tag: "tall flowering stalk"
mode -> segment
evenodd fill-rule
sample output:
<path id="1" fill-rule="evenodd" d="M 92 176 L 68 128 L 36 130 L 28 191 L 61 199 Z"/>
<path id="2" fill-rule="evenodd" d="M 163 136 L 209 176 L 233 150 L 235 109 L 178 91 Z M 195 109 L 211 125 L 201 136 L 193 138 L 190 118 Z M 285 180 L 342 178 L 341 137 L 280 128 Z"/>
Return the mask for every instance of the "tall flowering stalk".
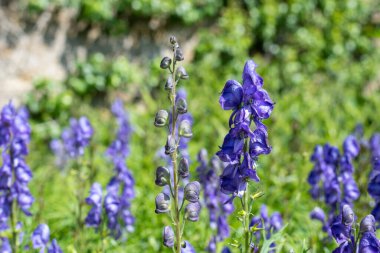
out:
<path id="1" fill-rule="evenodd" d="M 331 235 L 330 226 L 335 222 L 335 218 L 343 205 L 353 206 L 353 202 L 359 198 L 360 192 L 358 187 L 353 177 L 354 170 L 353 159 L 358 156 L 360 150 L 360 146 L 357 140 L 353 135 L 349 135 L 345 140 L 343 144 L 343 152 L 341 155 L 338 148 L 327 144 L 323 146 L 319 145 L 316 146 L 310 160 L 314 163 L 314 166 L 308 177 L 308 181 L 311 186 L 310 193 L 313 199 L 323 201 L 328 209 L 328 213 L 327 217 L 322 209 L 318 207 L 313 210 L 310 215 L 312 219 L 318 220 L 322 222 L 324 231 Z"/>
<path id="2" fill-rule="evenodd" d="M 76 220 L 77 226 L 76 235 L 77 233 L 76 240 L 80 241 L 81 231 L 83 227 L 83 205 L 85 204 L 84 199 L 84 191 L 86 184 L 87 177 L 83 174 L 86 174 L 82 171 L 83 167 L 83 161 L 81 158 L 85 155 L 85 150 L 90 144 L 94 131 L 92 126 L 90 122 L 86 117 L 83 116 L 78 119 L 74 118 L 70 118 L 70 126 L 64 129 L 61 136 L 61 140 L 54 140 L 51 142 L 51 146 L 56 155 L 63 155 L 62 159 L 70 159 L 74 161 L 74 165 L 73 168 L 76 175 L 76 195 L 77 201 Z"/>
<path id="3" fill-rule="evenodd" d="M 380 222 L 380 133 L 376 133 L 374 134 L 373 134 L 369 142 L 369 146 L 371 154 L 371 158 L 372 170 L 370 174 L 369 182 L 368 187 L 368 191 L 371 196 L 375 201 L 376 203 L 374 208 L 372 212 L 372 214 L 375 218 L 377 222 Z"/>
<path id="4" fill-rule="evenodd" d="M 264 81 L 256 72 L 256 65 L 253 60 L 248 60 L 245 65 L 242 76 L 243 82 L 242 86 L 237 80 L 228 80 L 226 83 L 219 100 L 222 109 L 233 111 L 230 117 L 229 124 L 230 128 L 229 133 L 225 136 L 223 144 L 217 154 L 221 160 L 227 164 L 221 176 L 221 192 L 231 195 L 230 202 L 236 197 L 241 198 L 243 212 L 242 222 L 244 229 L 244 243 L 240 246 L 246 253 L 251 252 L 250 243 L 252 234 L 249 229 L 251 204 L 249 189 L 248 184 L 251 180 L 258 182 L 259 178 L 256 172 L 256 161 L 261 154 L 268 154 L 272 151 L 268 143 L 268 135 L 266 127 L 262 122 L 263 119 L 268 119 L 273 109 L 274 105 L 267 92 L 263 87 Z"/>
<path id="5" fill-rule="evenodd" d="M 94 228 L 99 231 L 102 238 L 102 251 L 104 251 L 104 244 L 103 242 L 105 235 L 111 235 L 116 239 L 118 239 L 127 232 L 132 232 L 135 219 L 130 211 L 131 201 L 134 197 L 134 186 L 135 182 L 131 172 L 127 168 L 125 161 L 130 152 L 129 145 L 132 129 L 128 115 L 121 100 L 116 100 L 113 104 L 111 110 L 117 120 L 118 128 L 115 139 L 107 150 L 106 154 L 113 161 L 115 174 L 110 180 L 107 186 L 107 193 L 103 199 L 102 186 L 98 183 L 94 183 L 91 188 L 89 197 L 86 198 L 86 203 L 92 207 L 85 220 L 86 225 Z M 104 226 L 107 220 L 107 224 L 108 233 L 105 231 Z"/>
<path id="6" fill-rule="evenodd" d="M 0 146 L 3 150 L 2 155 L 3 164 L 0 168 L 0 231 L 10 230 L 10 243 L 7 238 L 0 238 L 3 245 L 10 245 L 13 253 L 19 252 L 20 240 L 19 242 L 21 225 L 18 221 L 19 209 L 26 215 L 30 216 L 31 214 L 29 210 L 34 200 L 28 188 L 28 184 L 32 178 L 32 173 L 25 161 L 25 157 L 28 153 L 28 144 L 30 140 L 31 130 L 28 121 L 28 113 L 26 109 L 21 109 L 17 111 L 11 103 L 3 107 L 0 117 Z"/>
<path id="7" fill-rule="evenodd" d="M 230 231 L 228 224 L 228 217 L 234 210 L 232 203 L 225 203 L 229 197 L 220 191 L 219 176 L 223 168 L 223 164 L 217 156 L 213 156 L 210 161 L 208 161 L 206 149 L 202 149 L 198 155 L 198 159 L 199 165 L 197 169 L 198 177 L 203 189 L 205 206 L 206 206 L 209 212 L 210 227 L 217 232 L 210 239 L 207 249 L 207 251 L 211 253 L 217 253 L 217 243 L 220 242 L 229 237 Z"/>
<path id="8" fill-rule="evenodd" d="M 192 138 L 192 132 L 191 127 L 192 121 L 186 116 L 187 110 L 187 103 L 184 97 L 177 94 L 176 89 L 180 80 L 188 79 L 189 77 L 182 65 L 177 67 L 177 63 L 184 59 L 182 50 L 179 45 L 175 37 L 171 37 L 170 40 L 173 52 L 173 58 L 165 57 L 161 60 L 160 68 L 168 70 L 170 74 L 166 82 L 165 88 L 168 92 L 168 96 L 171 103 L 171 110 L 170 114 L 164 110 L 157 111 L 154 124 L 157 127 L 163 127 L 167 126 L 168 132 L 167 141 L 165 147 L 165 154 L 171 158 L 171 170 L 161 166 L 156 169 L 156 178 L 155 183 L 159 186 L 164 186 L 168 185 L 170 190 L 170 196 L 164 192 L 157 194 L 156 201 L 156 214 L 170 214 L 174 225 L 174 229 L 170 226 L 166 226 L 163 231 L 163 242 L 164 246 L 172 248 L 175 253 L 185 252 L 194 252 L 191 245 L 187 241 L 183 240 L 183 234 L 186 220 L 194 222 L 198 220 L 200 209 L 199 197 L 200 189 L 200 184 L 196 181 L 188 183 L 184 188 L 183 199 L 180 198 L 181 179 L 187 178 L 189 175 L 188 171 L 189 169 L 187 154 L 181 154 L 179 149 L 188 144 L 183 138 Z M 171 198 L 174 203 L 171 209 L 170 202 Z M 189 203 L 184 207 L 186 200 Z"/>

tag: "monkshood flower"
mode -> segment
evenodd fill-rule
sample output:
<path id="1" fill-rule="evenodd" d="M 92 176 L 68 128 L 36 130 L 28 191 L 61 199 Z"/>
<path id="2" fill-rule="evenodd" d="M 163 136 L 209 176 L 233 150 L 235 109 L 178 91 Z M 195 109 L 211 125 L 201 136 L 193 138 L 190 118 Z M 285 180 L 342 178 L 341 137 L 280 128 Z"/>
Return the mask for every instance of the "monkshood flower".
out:
<path id="1" fill-rule="evenodd" d="M 0 148 L 2 148 L 2 164 L 0 168 L 0 231 L 10 229 L 12 233 L 11 248 L 15 250 L 18 244 L 19 238 L 19 230 L 16 224 L 9 221 L 12 215 L 14 220 L 18 221 L 16 208 L 20 209 L 25 215 L 31 215 L 29 210 L 34 201 L 34 199 L 29 191 L 28 184 L 32 178 L 32 173 L 25 161 L 25 157 L 28 153 L 28 144 L 30 140 L 31 129 L 28 122 L 28 113 L 26 109 L 22 108 L 17 111 L 11 102 L 3 107 L 0 116 Z"/>
<path id="2" fill-rule="evenodd" d="M 72 118 L 70 120 L 70 127 L 65 129 L 62 133 L 61 137 L 66 151 L 70 157 L 75 158 L 81 156 L 83 156 L 85 148 L 89 145 L 94 131 L 89 120 L 83 116 L 78 119 Z"/>
<path id="3" fill-rule="evenodd" d="M 85 224 L 88 226 L 98 228 L 102 220 L 102 189 L 100 184 L 98 183 L 94 183 L 91 187 L 90 193 L 89 197 L 86 198 L 86 203 L 92 207 L 90 211 L 85 219 Z"/>
<path id="4" fill-rule="evenodd" d="M 308 177 L 308 182 L 311 186 L 310 195 L 316 200 L 323 201 L 328 209 L 328 213 L 327 216 L 321 208 L 317 208 L 312 211 L 310 215 L 311 218 L 318 220 L 322 223 L 324 231 L 331 235 L 330 228 L 341 207 L 346 204 L 352 206 L 354 201 L 358 199 L 360 195 L 359 189 L 353 177 L 354 170 L 353 159 L 358 156 L 360 150 L 360 146 L 354 135 L 349 135 L 345 140 L 343 144 L 343 153 L 341 154 L 338 148 L 327 144 L 323 146 L 319 145 L 316 146 L 310 160 L 314 163 L 314 166 Z"/>
<path id="5" fill-rule="evenodd" d="M 189 155 L 187 151 L 188 140 L 193 136 L 192 129 L 192 117 L 188 112 L 188 108 L 186 98 L 186 93 L 181 89 L 177 91 L 177 86 L 180 81 L 188 79 L 189 76 L 183 66 L 177 66 L 178 63 L 184 59 L 182 50 L 175 37 L 171 36 L 170 41 L 173 52 L 173 58 L 164 57 L 160 64 L 161 68 L 170 71 L 164 88 L 168 91 L 168 97 L 171 103 L 170 112 L 163 110 L 159 110 L 156 114 L 154 121 L 154 126 L 169 130 L 163 149 L 159 151 L 159 156 L 164 157 L 167 163 L 166 167 L 160 166 L 156 168 L 156 178 L 155 182 L 157 186 L 164 187 L 163 191 L 157 195 L 155 202 L 156 206 L 155 212 L 158 214 L 165 214 L 169 213 L 172 219 L 174 238 L 172 235 L 171 228 L 165 227 L 163 235 L 164 246 L 172 248 L 174 252 L 178 253 L 195 252 L 189 243 L 183 240 L 183 235 L 185 219 L 194 222 L 198 220 L 201 207 L 199 202 L 200 186 L 199 182 L 194 181 L 188 184 L 189 170 Z M 184 205 L 186 201 L 190 203 Z"/>
<path id="6" fill-rule="evenodd" d="M 231 196 L 228 202 L 232 202 L 235 197 L 242 197 L 242 211 L 243 215 L 241 220 L 244 227 L 244 245 L 239 245 L 244 249 L 243 251 L 247 253 L 252 251 L 249 243 L 252 235 L 249 231 L 250 212 L 249 207 L 252 200 L 249 196 L 249 192 L 248 181 L 260 181 L 256 171 L 256 162 L 260 155 L 268 154 L 272 151 L 268 141 L 268 135 L 266 126 L 261 121 L 269 117 L 275 105 L 263 87 L 264 81 L 256 72 L 257 66 L 253 60 L 248 60 L 245 64 L 242 76 L 243 85 L 235 80 L 228 80 L 223 88 L 219 101 L 223 110 L 233 110 L 229 120 L 230 130 L 225 137 L 222 145 L 216 155 L 226 164 L 220 178 L 220 191 Z"/>
<path id="7" fill-rule="evenodd" d="M 226 136 L 220 150 L 217 154 L 223 162 L 229 163 L 224 170 L 221 177 L 221 191 L 226 194 L 230 194 L 241 197 L 246 188 L 247 182 L 249 180 L 259 181 L 255 167 L 255 162 L 260 154 L 269 154 L 271 150 L 267 140 L 268 136 L 266 126 L 260 121 L 269 117 L 273 109 L 274 105 L 267 92 L 263 88 L 263 80 L 256 72 L 256 65 L 253 60 L 249 60 L 245 64 L 242 77 L 243 81 L 243 85 L 234 80 L 230 80 L 226 83 L 219 100 L 222 109 L 233 111 L 229 120 L 230 130 Z M 255 130 L 250 129 L 253 122 L 255 126 Z"/>
<path id="8" fill-rule="evenodd" d="M 370 174 L 368 186 L 368 191 L 372 198 L 375 200 L 376 204 L 372 212 L 372 214 L 375 218 L 377 222 L 380 222 L 380 135 L 379 133 L 375 133 L 370 139 L 369 143 L 369 147 L 371 154 L 371 158 L 372 170 Z"/>
<path id="9" fill-rule="evenodd" d="M 265 235 L 266 239 L 270 238 L 272 234 L 277 232 L 283 227 L 283 223 L 281 215 L 279 212 L 275 212 L 270 216 L 269 216 L 267 208 L 265 205 L 262 205 L 260 209 L 260 216 L 254 216 L 251 221 L 250 223 L 250 227 L 254 227 L 258 229 L 262 229 L 265 231 Z M 258 231 L 254 232 L 256 240 L 253 244 L 253 248 L 256 249 L 260 248 L 258 246 L 260 241 L 261 235 L 260 230 L 256 230 Z M 272 252 L 270 253 L 277 252 L 273 249 L 268 252 Z M 274 242 L 271 246 L 271 248 L 275 247 L 275 246 Z"/>
<path id="10" fill-rule="evenodd" d="M 372 215 L 368 215 L 364 218 L 362 220 L 360 224 L 360 231 L 357 235 L 358 238 L 355 238 L 356 235 L 355 230 L 358 230 L 356 222 L 356 217 L 353 211 L 349 205 L 344 205 L 339 216 L 335 220 L 331 227 L 332 235 L 338 244 L 338 247 L 332 253 L 357 253 L 355 252 L 364 253 L 371 253 L 380 252 L 380 242 L 376 237 L 376 233 L 375 219 Z M 360 243 L 357 242 L 360 237 Z"/>
<path id="11" fill-rule="evenodd" d="M 39 249 L 41 253 L 45 252 L 46 247 L 48 249 L 48 253 L 63 253 L 56 240 L 57 239 L 52 240 L 50 245 L 48 246 L 50 239 L 50 231 L 49 227 L 45 224 L 40 224 L 34 231 L 32 235 L 31 239 L 33 246 L 34 249 Z"/>
<path id="12" fill-rule="evenodd" d="M 216 244 L 222 241 L 229 236 L 230 232 L 229 226 L 227 220 L 228 216 L 233 212 L 234 208 L 232 203 L 226 203 L 229 198 L 228 196 L 220 191 L 219 175 L 223 168 L 223 164 L 217 156 L 213 156 L 210 161 L 208 161 L 207 152 L 204 148 L 198 154 L 198 159 L 199 165 L 197 169 L 198 177 L 203 189 L 204 197 L 204 204 L 207 208 L 209 212 L 210 226 L 212 229 L 216 229 L 216 233 L 212 237 L 207 248 L 207 252 L 216 253 Z"/>
<path id="13" fill-rule="evenodd" d="M 49 227 L 45 224 L 40 224 L 34 231 L 32 235 L 32 241 L 34 250 L 35 249 L 40 249 L 40 252 L 44 252 L 44 250 L 49 242 L 50 238 L 50 231 Z"/>
<path id="14" fill-rule="evenodd" d="M 131 201 L 135 197 L 134 188 L 135 182 L 132 174 L 127 167 L 125 160 L 129 154 L 129 144 L 132 131 L 128 115 L 121 100 L 116 100 L 112 105 L 111 110 L 117 120 L 118 128 L 115 139 L 107 150 L 106 154 L 113 162 L 115 175 L 110 180 L 107 186 L 107 193 L 102 204 L 102 188 L 100 184 L 94 183 L 90 190 L 90 194 L 86 201 L 92 207 L 85 220 L 87 225 L 93 227 L 97 230 L 102 222 L 103 212 L 107 217 L 107 227 L 110 235 L 119 240 L 127 232 L 133 232 L 135 219 L 130 211 Z M 102 230 L 100 233 L 103 236 Z M 102 208 L 104 206 L 104 213 Z"/>

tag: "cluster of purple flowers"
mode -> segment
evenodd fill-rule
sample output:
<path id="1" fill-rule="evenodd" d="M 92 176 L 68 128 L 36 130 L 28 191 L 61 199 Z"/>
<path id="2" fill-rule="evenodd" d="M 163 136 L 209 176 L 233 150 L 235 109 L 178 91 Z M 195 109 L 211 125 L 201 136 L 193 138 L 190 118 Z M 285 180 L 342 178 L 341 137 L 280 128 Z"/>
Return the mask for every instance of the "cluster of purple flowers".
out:
<path id="1" fill-rule="evenodd" d="M 199 165 L 197 169 L 199 180 L 203 188 L 204 198 L 205 205 L 209 211 L 210 227 L 217 230 L 216 234 L 212 236 L 212 237 L 206 250 L 211 253 L 216 253 L 216 247 L 218 242 L 220 242 L 229 237 L 230 233 L 230 229 L 228 223 L 228 217 L 234 210 L 232 203 L 226 203 L 229 197 L 220 191 L 220 181 L 219 176 L 223 168 L 223 164 L 217 156 L 213 156 L 209 163 L 206 150 L 202 149 L 198 155 L 198 159 Z"/>
<path id="2" fill-rule="evenodd" d="M 372 170 L 370 175 L 368 187 L 368 191 L 371 196 L 376 202 L 376 204 L 372 212 L 372 214 L 375 218 L 377 222 L 380 222 L 380 133 L 375 133 L 371 138 L 369 142 L 369 147 L 371 154 L 371 158 Z"/>
<path id="3" fill-rule="evenodd" d="M 12 215 L 17 215 L 11 212 L 16 210 L 11 207 L 16 205 L 22 210 L 24 214 L 30 216 L 31 214 L 29 210 L 34 201 L 34 199 L 29 191 L 28 184 L 32 178 L 32 173 L 25 161 L 25 157 L 28 153 L 28 144 L 30 140 L 31 129 L 28 122 L 28 113 L 26 109 L 22 108 L 17 111 L 13 105 L 10 103 L 3 107 L 0 117 L 0 146 L 3 150 L 2 155 L 3 164 L 0 168 L 0 232 L 10 228 L 10 219 Z M 2 238 L 3 244 L 7 244 L 6 239 Z"/>
<path id="4" fill-rule="evenodd" d="M 321 208 L 315 208 L 311 213 L 311 218 L 316 219 L 322 222 L 324 231 L 331 235 L 330 227 L 341 207 L 345 204 L 352 206 L 354 201 L 358 199 L 360 195 L 360 192 L 356 183 L 353 177 L 354 170 L 353 159 L 358 156 L 360 150 L 360 146 L 355 136 L 351 135 L 345 139 L 343 146 L 343 154 L 340 153 L 338 148 L 327 144 L 323 146 L 317 145 L 311 157 L 311 161 L 315 164 L 308 177 L 308 182 L 311 186 L 310 193 L 313 199 L 324 201 L 328 209 L 328 216 L 326 216 Z"/>
<path id="5" fill-rule="evenodd" d="M 48 249 L 47 253 L 63 253 L 62 249 L 59 246 L 55 238 L 52 240 L 49 246 L 48 246 L 50 239 L 50 231 L 49 227 L 45 224 L 40 224 L 34 231 L 32 235 L 32 240 L 33 248 L 35 249 L 39 249 L 41 253 L 45 252 L 46 247 Z"/>
<path id="6" fill-rule="evenodd" d="M 227 81 L 220 97 L 219 101 L 223 110 L 234 110 L 229 121 L 230 128 L 229 133 L 225 136 L 223 144 L 220 150 L 217 154 L 222 161 L 228 163 L 221 176 L 221 191 L 226 194 L 233 194 L 232 198 L 237 196 L 241 197 L 246 188 L 247 182 L 249 180 L 259 181 L 256 171 L 256 161 L 259 155 L 271 153 L 271 148 L 268 143 L 268 135 L 266 127 L 261 121 L 269 117 L 273 109 L 274 105 L 267 92 L 263 87 L 263 80 L 256 72 L 256 65 L 253 60 L 248 60 L 245 65 L 242 76 L 243 81 L 243 85 L 234 80 Z M 253 132 L 250 125 L 253 121 L 256 127 Z"/>
<path id="7" fill-rule="evenodd" d="M 84 155 L 85 148 L 89 145 L 94 132 L 93 128 L 89 120 L 84 116 L 83 116 L 78 119 L 72 118 L 70 120 L 70 126 L 64 129 L 61 135 L 61 139 L 55 139 L 50 142 L 50 147 L 56 157 L 56 163 L 60 168 L 64 168 L 69 158 L 73 159 Z"/>
<path id="8" fill-rule="evenodd" d="M 251 243 L 252 252 L 259 252 L 259 243 L 261 235 L 261 230 L 264 230 L 266 239 L 270 239 L 272 233 L 276 233 L 277 232 L 283 227 L 283 223 L 281 215 L 279 212 L 275 212 L 270 216 L 269 216 L 267 208 L 265 205 L 262 205 L 260 209 L 260 216 L 257 216 L 253 217 L 250 223 L 250 227 L 254 227 L 256 228 L 255 235 L 256 241 Z M 272 249 L 268 252 L 272 253 L 276 252 L 275 249 Z M 273 242 L 271 245 L 272 248 L 276 246 Z"/>
<path id="9" fill-rule="evenodd" d="M 111 110 L 117 119 L 118 125 L 118 130 L 115 139 L 107 150 L 107 154 L 111 159 L 114 165 L 115 174 L 111 179 L 107 187 L 107 193 L 104 199 L 103 205 L 107 219 L 107 226 L 112 236 L 118 240 L 125 230 L 129 232 L 133 231 L 133 227 L 135 220 L 130 210 L 131 202 L 135 195 L 134 188 L 135 181 L 131 173 L 126 166 L 125 161 L 129 153 L 129 143 L 132 130 L 127 113 L 121 100 L 116 100 L 113 104 Z M 90 195 L 86 200 L 87 204 L 93 206 L 85 220 L 87 226 L 98 228 L 102 221 L 103 214 L 102 211 L 102 188 L 100 184 L 94 183 L 91 188 Z"/>
<path id="10" fill-rule="evenodd" d="M 368 215 L 361 220 L 359 233 L 357 233 L 357 238 L 355 238 L 356 234 L 355 231 L 356 221 L 356 217 L 353 211 L 349 205 L 343 205 L 342 210 L 340 214 L 336 219 L 336 221 L 332 224 L 331 228 L 331 232 L 336 241 L 340 245 L 332 253 L 354 253 L 358 252 L 365 253 L 376 253 L 380 252 L 380 242 L 378 238 L 377 240 L 376 233 L 375 219 L 372 215 Z"/>

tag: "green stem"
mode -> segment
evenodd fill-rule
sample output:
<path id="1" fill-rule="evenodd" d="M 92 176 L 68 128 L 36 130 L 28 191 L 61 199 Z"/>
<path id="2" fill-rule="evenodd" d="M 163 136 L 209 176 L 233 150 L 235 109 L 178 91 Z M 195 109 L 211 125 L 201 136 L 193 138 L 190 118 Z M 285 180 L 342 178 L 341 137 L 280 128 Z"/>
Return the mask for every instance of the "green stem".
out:
<path id="1" fill-rule="evenodd" d="M 173 168 L 173 172 L 174 196 L 174 206 L 175 212 L 174 221 L 176 241 L 176 253 L 181 253 L 181 234 L 180 213 L 178 195 L 178 181 L 177 158 L 177 151 L 178 145 L 171 156 L 171 157 Z M 175 70 L 175 66 L 176 62 L 174 56 L 173 59 L 173 66 L 172 77 L 174 81 L 173 87 L 171 91 L 172 114 L 172 133 L 171 131 L 172 138 L 175 138 L 176 124 L 176 112 L 175 108 L 176 92 Z"/>
<path id="2" fill-rule="evenodd" d="M 17 221 L 17 204 L 16 199 L 12 199 L 11 208 L 11 213 L 10 215 L 12 235 L 11 245 L 12 251 L 13 253 L 17 253 L 18 251 L 18 244 L 19 244 L 18 240 Z M 13 160 L 14 160 L 12 147 L 10 145 L 9 149 L 10 151 L 9 152 L 11 165 L 12 177 L 12 182 L 15 182 L 16 178 L 14 164 Z M 9 143 L 12 143 L 12 139 L 11 142 Z"/>
<path id="3" fill-rule="evenodd" d="M 245 223 L 244 221 L 245 226 L 244 230 L 245 238 L 245 252 L 248 253 L 250 252 L 250 244 L 249 246 L 250 237 L 249 226 L 250 222 L 249 218 L 250 216 L 249 203 L 249 183 L 247 183 L 246 192 L 245 190 L 244 197 L 245 201 L 244 205 L 245 213 Z"/>

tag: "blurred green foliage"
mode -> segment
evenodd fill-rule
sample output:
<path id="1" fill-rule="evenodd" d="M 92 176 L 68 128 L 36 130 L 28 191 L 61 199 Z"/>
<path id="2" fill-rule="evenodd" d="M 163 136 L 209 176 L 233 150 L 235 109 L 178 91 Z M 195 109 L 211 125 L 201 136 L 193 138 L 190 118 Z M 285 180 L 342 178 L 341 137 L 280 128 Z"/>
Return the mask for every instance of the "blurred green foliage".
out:
<path id="1" fill-rule="evenodd" d="M 216 152 L 228 129 L 228 120 L 230 113 L 221 110 L 218 103 L 219 93 L 228 79 L 240 80 L 244 61 L 252 57 L 259 66 L 257 71 L 265 80 L 265 87 L 276 103 L 275 109 L 270 119 L 266 121 L 273 150 L 269 156 L 260 158 L 258 173 L 263 181 L 255 186 L 266 194 L 258 200 L 253 211 L 257 212 L 262 203 L 266 203 L 271 211 L 280 211 L 288 225 L 277 243 L 282 252 L 299 252 L 310 247 L 310 252 L 331 252 L 335 242 L 325 242 L 320 223 L 309 220 L 309 213 L 317 204 L 309 198 L 306 178 L 312 166 L 308 160 L 314 145 L 326 142 L 339 146 L 357 123 L 363 123 L 367 137 L 380 128 L 380 88 L 379 81 L 380 53 L 374 42 L 379 39 L 379 22 L 374 19 L 374 15 L 380 13 L 378 0 L 311 1 L 293 0 L 281 1 L 271 0 L 213 1 L 135 1 L 131 0 L 95 1 L 82 0 L 56 1 L 27 0 L 27 7 L 40 12 L 52 3 L 59 8 L 73 7 L 78 9 L 78 20 L 101 26 L 106 35 L 112 29 L 128 34 L 133 22 L 137 22 L 157 18 L 166 20 L 168 24 L 179 21 L 184 29 L 196 27 L 196 35 L 199 40 L 191 63 L 184 63 L 191 79 L 182 84 L 188 93 L 189 110 L 194 116 L 194 136 L 189 145 L 193 172 L 196 166 L 195 157 L 200 148 L 205 147 L 211 155 Z M 36 172 L 33 184 L 34 194 L 41 191 L 41 199 L 46 205 L 42 212 L 62 246 L 69 251 L 73 247 L 69 235 L 76 220 L 67 218 L 72 196 L 66 193 L 66 185 L 75 188 L 71 179 L 56 172 L 50 156 L 44 156 L 48 151 L 47 140 L 60 134 L 61 128 L 67 125 L 70 116 L 87 115 L 95 126 L 97 167 L 100 171 L 98 178 L 104 185 L 108 180 L 112 168 L 102 159 L 105 148 L 113 137 L 113 126 L 108 107 L 114 97 L 121 97 L 126 103 L 135 130 L 131 146 L 132 153 L 127 164 L 135 175 L 137 196 L 133 203 L 132 212 L 137 216 L 136 230 L 125 243 L 118 247 L 112 242 L 112 252 L 161 252 L 161 228 L 166 219 L 153 214 L 154 198 L 159 189 L 153 185 L 156 162 L 155 153 L 165 142 L 165 133 L 154 128 L 152 123 L 155 112 L 168 106 L 167 97 L 163 88 L 166 76 L 159 70 L 160 54 L 148 62 L 136 63 L 125 57 L 110 58 L 96 53 L 83 62 L 78 62 L 76 70 L 60 83 L 45 80 L 37 82 L 26 101 L 33 118 L 33 148 L 29 160 Z M 208 229 L 207 214 L 203 210 L 200 223 L 189 226 L 186 235 L 200 253 L 206 247 L 210 233 Z M 355 214 L 361 217 L 369 213 L 368 195 L 364 191 Z M 88 232 L 89 251 L 95 248 L 96 235 Z M 235 217 L 230 218 L 236 236 L 240 232 Z M 40 184 L 46 180 L 45 171 L 51 171 L 50 181 L 56 184 Z M 370 168 L 368 164 L 359 168 L 358 172 L 367 174 Z M 366 177 L 360 176 L 359 185 L 366 185 Z M 63 196 L 58 202 L 57 196 Z"/>

